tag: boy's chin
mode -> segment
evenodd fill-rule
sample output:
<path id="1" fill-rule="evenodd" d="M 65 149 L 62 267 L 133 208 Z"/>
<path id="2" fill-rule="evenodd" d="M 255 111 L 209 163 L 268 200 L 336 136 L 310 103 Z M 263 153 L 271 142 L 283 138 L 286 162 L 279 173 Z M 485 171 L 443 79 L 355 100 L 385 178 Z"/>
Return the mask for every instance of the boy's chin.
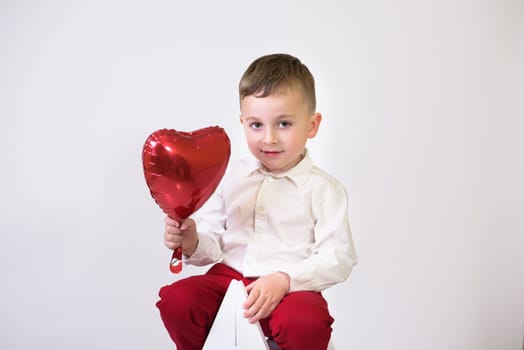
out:
<path id="1" fill-rule="evenodd" d="M 276 172 L 278 171 L 278 167 L 275 166 L 275 164 L 273 164 L 262 159 L 259 159 L 259 161 L 263 169 L 268 172 Z"/>
<path id="2" fill-rule="evenodd" d="M 287 171 L 291 169 L 291 167 L 282 165 L 283 164 L 278 164 L 278 165 L 273 163 L 263 162 L 261 160 L 261 163 L 265 171 L 275 174 L 282 173 Z"/>

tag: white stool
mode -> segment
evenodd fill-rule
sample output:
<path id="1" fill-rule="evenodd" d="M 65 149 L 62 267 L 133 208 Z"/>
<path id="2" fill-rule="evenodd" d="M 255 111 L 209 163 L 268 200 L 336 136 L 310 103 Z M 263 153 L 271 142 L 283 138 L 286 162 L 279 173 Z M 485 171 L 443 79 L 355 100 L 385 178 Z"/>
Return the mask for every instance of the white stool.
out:
<path id="1" fill-rule="evenodd" d="M 247 293 L 245 287 L 241 281 L 236 280 L 232 280 L 225 295 L 209 334 L 202 350 L 279 350 L 278 345 L 269 339 L 269 343 L 264 335 L 259 323 L 251 324 L 243 315 L 243 311 L 242 305 L 247 297 Z M 328 346 L 328 350 L 335 350 L 330 341 Z"/>
<path id="2" fill-rule="evenodd" d="M 237 280 L 232 280 L 229 286 L 202 350 L 231 350 L 235 349 L 254 350 L 269 350 L 268 344 L 263 333 L 259 323 L 251 324 L 243 315 L 243 311 L 242 304 L 247 297 L 247 292 L 242 282 Z"/>

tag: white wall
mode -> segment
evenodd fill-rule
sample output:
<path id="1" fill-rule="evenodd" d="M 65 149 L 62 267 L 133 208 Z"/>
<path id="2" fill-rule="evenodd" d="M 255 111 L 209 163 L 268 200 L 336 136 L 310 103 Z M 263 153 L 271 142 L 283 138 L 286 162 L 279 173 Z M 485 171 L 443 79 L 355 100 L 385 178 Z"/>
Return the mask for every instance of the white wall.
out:
<path id="1" fill-rule="evenodd" d="M 338 349 L 522 349 L 524 308 L 524 226 L 521 221 L 524 204 L 523 116 L 524 8 L 522 1 L 299 1 L 56 1 L 0 1 L 0 277 L 0 349 L 172 349 L 154 305 L 158 288 L 174 279 L 167 269 L 169 253 L 162 244 L 163 216 L 150 197 L 141 170 L 141 146 L 150 132 L 163 127 L 189 131 L 211 125 L 222 125 L 232 138 L 233 158 L 247 153 L 239 124 L 236 86 L 241 73 L 253 59 L 265 53 L 286 52 L 297 55 L 310 67 L 317 79 L 319 110 L 325 114 L 321 132 L 309 146 L 315 161 L 347 184 L 351 198 L 350 216 L 360 262 L 348 281 L 325 292 L 336 320 L 333 341 Z M 187 267 L 183 276 L 200 271 Z"/>

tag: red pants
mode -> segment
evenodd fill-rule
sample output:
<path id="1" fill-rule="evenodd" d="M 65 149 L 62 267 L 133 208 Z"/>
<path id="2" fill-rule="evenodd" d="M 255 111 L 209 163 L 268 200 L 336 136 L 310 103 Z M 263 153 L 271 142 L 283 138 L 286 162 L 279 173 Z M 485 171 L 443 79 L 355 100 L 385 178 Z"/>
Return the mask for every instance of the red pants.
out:
<path id="1" fill-rule="evenodd" d="M 204 275 L 193 276 L 178 281 L 168 286 L 161 288 L 159 293 L 161 300 L 156 304 L 160 311 L 161 317 L 171 338 L 175 343 L 178 350 L 201 350 L 229 284 L 232 279 L 241 280 L 246 285 L 255 279 L 244 278 L 241 274 L 225 265 L 218 262 Z M 331 333 L 333 320 L 328 311 L 327 303 L 320 293 L 309 291 L 298 291 L 288 293 L 269 317 L 260 321 L 261 326 L 266 336 L 272 338 L 282 350 L 323 350 L 327 348 Z"/>

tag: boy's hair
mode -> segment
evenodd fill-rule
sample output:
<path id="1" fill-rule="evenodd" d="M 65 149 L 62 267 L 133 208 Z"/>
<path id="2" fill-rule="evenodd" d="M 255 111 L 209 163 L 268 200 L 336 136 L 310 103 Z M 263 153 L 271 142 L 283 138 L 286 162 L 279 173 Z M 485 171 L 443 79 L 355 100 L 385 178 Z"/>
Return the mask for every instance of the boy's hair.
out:
<path id="1" fill-rule="evenodd" d="M 292 89 L 297 88 L 301 89 L 305 100 L 311 113 L 314 113 L 316 108 L 316 100 L 314 79 L 308 68 L 296 57 L 286 54 L 272 54 L 260 57 L 251 63 L 242 76 L 239 85 L 239 90 L 240 102 L 244 98 L 251 95 L 258 97 L 266 97 L 274 93 L 282 92 L 290 88 Z"/>

